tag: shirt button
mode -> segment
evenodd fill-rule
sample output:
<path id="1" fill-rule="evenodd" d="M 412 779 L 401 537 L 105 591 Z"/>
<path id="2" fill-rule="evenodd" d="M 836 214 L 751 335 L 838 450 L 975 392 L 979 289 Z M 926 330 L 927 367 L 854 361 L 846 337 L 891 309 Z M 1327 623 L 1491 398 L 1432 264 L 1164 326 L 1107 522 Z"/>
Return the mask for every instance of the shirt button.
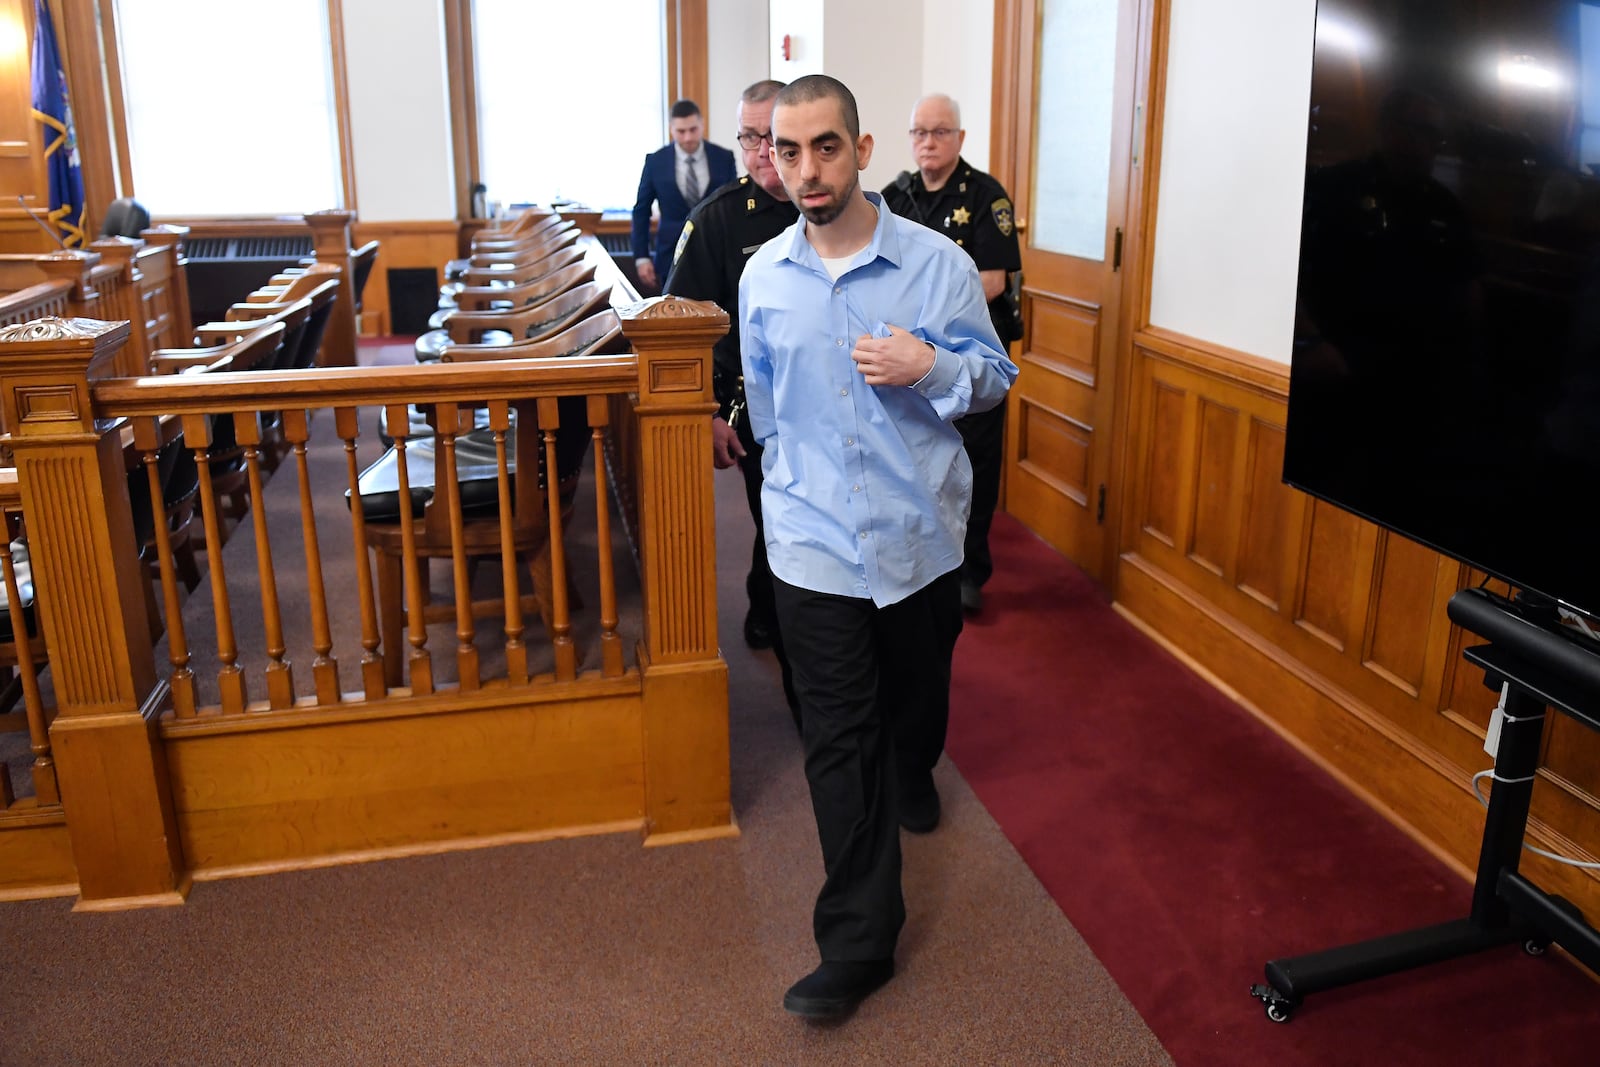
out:
<path id="1" fill-rule="evenodd" d="M 860 492 L 862 487 L 858 484 L 852 487 L 852 492 Z"/>
<path id="2" fill-rule="evenodd" d="M 835 345 L 836 343 L 836 347 L 842 347 L 844 342 L 842 338 L 836 338 Z"/>
<path id="3" fill-rule="evenodd" d="M 843 397 L 848 395 L 848 389 L 841 389 L 839 394 Z"/>
<path id="4" fill-rule="evenodd" d="M 846 446 L 853 446 L 854 443 L 853 438 L 847 437 L 845 441 Z"/>
<path id="5" fill-rule="evenodd" d="M 842 294 L 842 287 L 837 287 L 833 290 L 835 294 Z"/>
<path id="6" fill-rule="evenodd" d="M 864 540 L 868 538 L 868 531 L 860 531 L 860 538 Z"/>

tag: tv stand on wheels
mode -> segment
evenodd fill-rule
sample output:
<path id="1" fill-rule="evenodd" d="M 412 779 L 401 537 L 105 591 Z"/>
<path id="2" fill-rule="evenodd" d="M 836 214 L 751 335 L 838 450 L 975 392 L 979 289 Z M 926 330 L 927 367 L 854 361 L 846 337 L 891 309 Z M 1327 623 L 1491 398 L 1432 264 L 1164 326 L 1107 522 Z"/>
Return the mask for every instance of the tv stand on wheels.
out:
<path id="1" fill-rule="evenodd" d="M 1270 1020 L 1287 1023 L 1307 995 L 1507 944 L 1520 943 L 1529 954 L 1541 954 L 1554 942 L 1591 969 L 1600 972 L 1600 932 L 1586 923 L 1578 909 L 1564 898 L 1544 892 L 1518 872 L 1547 706 L 1556 709 L 1600 732 L 1600 655 L 1530 621 L 1512 604 L 1476 588 L 1452 596 L 1448 613 L 1462 628 L 1488 638 L 1492 643 L 1465 650 L 1466 659 L 1484 668 L 1486 684 L 1496 689 L 1505 684 L 1504 715 L 1495 754 L 1495 779 L 1482 839 L 1470 912 L 1466 918 L 1296 957 L 1275 959 L 1265 965 L 1267 983 L 1251 987 Z"/>

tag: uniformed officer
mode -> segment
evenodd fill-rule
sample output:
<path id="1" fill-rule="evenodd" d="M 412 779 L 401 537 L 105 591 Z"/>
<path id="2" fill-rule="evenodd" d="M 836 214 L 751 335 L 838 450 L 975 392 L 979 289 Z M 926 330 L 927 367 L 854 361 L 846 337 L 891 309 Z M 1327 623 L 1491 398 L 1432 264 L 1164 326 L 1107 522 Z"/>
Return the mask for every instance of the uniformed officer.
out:
<path id="1" fill-rule="evenodd" d="M 970 166 L 960 155 L 966 131 L 961 128 L 959 105 L 947 95 L 937 94 L 921 98 L 913 109 L 909 133 L 917 170 L 903 172 L 882 191 L 885 203 L 895 212 L 945 234 L 966 250 L 977 266 L 991 315 L 1000 339 L 1008 345 L 1021 337 L 1021 316 L 1013 293 L 1008 292 L 1008 274 L 1022 269 L 1011 200 L 995 178 Z M 981 589 L 994 569 L 987 539 L 998 499 L 1004 448 L 1005 404 L 988 411 L 954 420 L 962 436 L 973 471 L 971 511 L 966 533 L 960 595 L 964 611 L 975 614 L 982 606 Z"/>
<path id="2" fill-rule="evenodd" d="M 764 79 L 745 89 L 737 107 L 737 137 L 748 174 L 713 191 L 692 213 L 677 246 L 674 262 L 663 292 L 713 302 L 725 310 L 735 324 L 738 320 L 738 284 L 746 262 L 761 245 L 791 225 L 799 214 L 785 192 L 770 157 L 772 100 L 785 84 L 780 81 Z M 736 324 L 713 348 L 713 388 L 720 407 L 713 421 L 713 458 L 718 469 L 739 465 L 755 530 L 752 560 L 746 583 L 750 604 L 744 623 L 744 638 L 751 648 L 773 648 L 779 662 L 790 710 L 798 715 L 789 667 L 776 622 L 771 574 L 767 562 L 761 506 L 762 454 L 745 416 L 739 335 Z"/>

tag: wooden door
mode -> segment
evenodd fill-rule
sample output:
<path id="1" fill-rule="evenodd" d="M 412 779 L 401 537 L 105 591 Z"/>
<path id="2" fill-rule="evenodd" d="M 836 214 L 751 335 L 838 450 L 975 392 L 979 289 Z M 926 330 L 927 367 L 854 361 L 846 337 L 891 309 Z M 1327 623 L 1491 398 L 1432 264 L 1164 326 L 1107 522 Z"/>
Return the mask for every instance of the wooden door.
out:
<path id="1" fill-rule="evenodd" d="M 1008 0 L 1003 9 L 996 57 L 1011 82 L 1009 95 L 1001 82 L 999 127 L 1010 139 L 995 157 L 1015 203 L 1025 279 L 1023 302 L 1027 327 L 1018 358 L 1022 373 L 1009 398 L 1005 508 L 1100 581 L 1108 580 L 1115 543 L 1106 537 L 1113 446 L 1111 430 L 1122 296 L 1122 262 L 1129 229 L 1127 217 L 1135 120 L 1135 78 L 1139 0 Z"/>

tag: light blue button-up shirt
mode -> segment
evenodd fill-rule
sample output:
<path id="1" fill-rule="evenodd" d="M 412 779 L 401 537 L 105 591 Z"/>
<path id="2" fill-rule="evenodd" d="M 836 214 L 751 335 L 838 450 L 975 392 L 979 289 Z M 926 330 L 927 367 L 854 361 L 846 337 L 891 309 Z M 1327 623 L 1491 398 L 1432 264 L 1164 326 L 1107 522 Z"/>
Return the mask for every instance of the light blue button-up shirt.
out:
<path id="1" fill-rule="evenodd" d="M 745 266 L 739 296 L 742 357 L 751 430 L 764 449 L 762 503 L 770 571 L 784 582 L 813 591 L 868 598 L 881 607 L 898 602 L 961 564 L 971 491 L 971 467 L 951 419 L 998 405 L 1018 372 L 995 333 L 975 266 L 967 254 L 944 235 L 893 215 L 875 192 L 865 194 L 879 211 L 871 243 L 835 281 L 806 237 L 804 218 L 762 247 Z M 888 337 L 888 323 L 907 330 L 934 347 L 935 365 L 915 386 L 868 386 L 850 355 L 860 336 Z"/>

